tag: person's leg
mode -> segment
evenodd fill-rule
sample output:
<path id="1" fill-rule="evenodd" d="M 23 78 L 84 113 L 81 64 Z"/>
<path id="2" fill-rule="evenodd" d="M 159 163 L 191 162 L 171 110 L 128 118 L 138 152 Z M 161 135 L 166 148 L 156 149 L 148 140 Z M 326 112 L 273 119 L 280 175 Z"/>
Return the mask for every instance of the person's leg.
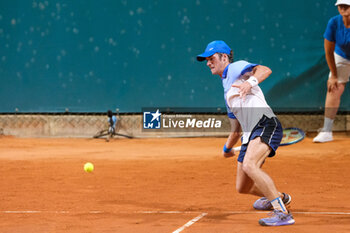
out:
<path id="1" fill-rule="evenodd" d="M 265 218 L 259 220 L 259 224 L 265 226 L 273 226 L 290 225 L 295 223 L 293 217 L 286 208 L 273 181 L 269 175 L 263 171 L 259 165 L 259 162 L 264 161 L 270 153 L 272 149 L 268 145 L 261 141 L 261 137 L 257 137 L 250 141 L 244 158 L 243 163 L 242 169 L 249 177 L 253 181 L 257 188 L 259 190 L 269 199 L 274 209 L 273 215 L 271 217 Z"/>
<path id="2" fill-rule="evenodd" d="M 237 166 L 236 186 L 236 190 L 240 193 L 245 194 L 249 194 L 261 197 L 265 196 L 264 195 L 257 187 L 254 182 L 243 170 L 243 163 L 238 161 Z M 265 160 L 263 157 L 258 163 L 257 165 L 261 168 Z M 281 196 L 283 196 L 282 192 L 278 194 Z"/>
<path id="3" fill-rule="evenodd" d="M 331 92 L 327 91 L 325 104 L 324 123 L 324 124 L 320 132 L 313 140 L 313 142 L 328 142 L 333 140 L 332 133 L 333 122 L 335 118 L 340 105 L 341 99 L 341 97 L 345 89 L 346 83 L 338 83 L 338 89 L 335 90 Z"/>
<path id="4" fill-rule="evenodd" d="M 327 91 L 326 99 L 325 104 L 325 112 L 324 116 L 327 118 L 334 120 L 336 116 L 341 100 L 341 97 L 344 91 L 346 84 L 347 83 L 338 83 L 338 89 L 335 90 L 331 92 Z"/>
<path id="5" fill-rule="evenodd" d="M 243 170 L 243 164 L 240 162 L 238 162 L 237 165 L 237 170 L 236 185 L 236 189 L 239 193 L 246 194 L 250 194 L 255 195 L 261 197 L 263 197 L 263 194 L 257 187 L 254 183 L 254 182 Z"/>
<path id="6" fill-rule="evenodd" d="M 338 82 L 338 88 L 333 90 L 330 92 L 327 88 L 327 91 L 325 103 L 325 110 L 324 117 L 330 119 L 330 120 L 334 120 L 336 116 L 341 101 L 341 97 L 344 91 L 347 82 L 349 82 L 350 70 L 350 60 L 348 60 L 342 57 L 335 53 L 334 54 L 335 61 L 336 65 Z M 329 77 L 332 76 L 330 72 Z M 330 130 L 327 131 L 331 131 L 331 128 Z M 327 124 L 326 127 L 328 127 Z"/>
<path id="7" fill-rule="evenodd" d="M 255 201 L 253 205 L 254 209 L 261 210 L 271 210 L 274 208 L 273 207 L 270 202 L 264 195 L 257 187 L 254 183 L 254 181 L 244 172 L 242 166 L 244 165 L 240 162 L 237 163 L 236 189 L 239 193 L 244 194 L 249 194 L 262 197 Z M 287 194 L 278 192 L 278 193 L 282 200 L 285 205 L 286 206 L 290 204 L 291 202 L 291 196 Z M 263 163 L 263 161 L 260 166 L 261 168 Z"/>
<path id="8" fill-rule="evenodd" d="M 336 116 L 341 101 L 341 97 L 344 91 L 347 82 L 349 82 L 350 70 L 350 61 L 340 56 L 335 53 L 334 55 L 337 71 L 338 84 L 338 88 L 329 92 L 328 88 L 327 91 L 325 103 L 324 124 L 321 130 L 317 136 L 313 140 L 313 142 L 328 142 L 333 140 L 332 129 L 334 120 Z M 331 76 L 331 74 L 328 75 Z"/>
<path id="9" fill-rule="evenodd" d="M 242 169 L 247 176 L 253 181 L 255 186 L 257 191 L 258 189 L 264 196 L 270 200 L 275 199 L 279 197 L 279 192 L 278 192 L 272 179 L 261 169 L 260 165 L 266 158 L 270 153 L 271 149 L 268 145 L 262 142 L 260 137 L 256 137 L 256 138 L 250 141 L 247 150 L 243 163 Z"/>

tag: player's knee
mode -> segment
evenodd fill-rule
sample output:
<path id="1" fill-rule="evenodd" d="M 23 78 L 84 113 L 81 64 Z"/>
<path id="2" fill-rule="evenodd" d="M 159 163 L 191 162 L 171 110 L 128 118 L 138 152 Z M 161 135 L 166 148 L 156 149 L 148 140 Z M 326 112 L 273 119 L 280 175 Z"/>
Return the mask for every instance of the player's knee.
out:
<path id="1" fill-rule="evenodd" d="M 244 161 L 243 164 L 242 168 L 245 173 L 249 176 L 251 176 L 251 175 L 255 170 L 257 167 L 253 162 L 249 161 Z"/>
<path id="2" fill-rule="evenodd" d="M 326 89 L 328 90 L 327 95 L 333 98 L 335 98 L 340 99 L 345 89 L 342 85 L 341 87 L 341 84 L 338 84 L 338 88 L 332 89 L 332 91 L 329 91 L 329 88 Z"/>

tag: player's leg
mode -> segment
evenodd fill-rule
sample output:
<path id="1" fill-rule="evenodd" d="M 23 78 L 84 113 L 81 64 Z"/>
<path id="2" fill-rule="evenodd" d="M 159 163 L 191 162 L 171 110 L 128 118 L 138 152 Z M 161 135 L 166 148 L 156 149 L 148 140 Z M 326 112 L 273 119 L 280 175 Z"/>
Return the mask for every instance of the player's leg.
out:
<path id="1" fill-rule="evenodd" d="M 262 142 L 260 137 L 256 137 L 256 138 L 250 141 L 245 156 L 242 167 L 243 171 L 250 179 L 254 181 L 254 184 L 261 193 L 270 200 L 272 200 L 279 197 L 279 194 L 272 180 L 260 167 L 260 162 L 265 160 L 270 153 L 271 150 L 268 145 Z"/>
<path id="2" fill-rule="evenodd" d="M 247 148 L 247 144 L 241 146 L 241 150 L 239 155 L 237 159 L 238 163 L 237 164 L 236 189 L 239 193 L 245 194 L 249 194 L 258 196 L 262 198 L 260 198 L 254 202 L 253 207 L 258 210 L 271 210 L 274 208 L 273 207 L 268 199 L 263 194 L 254 183 L 254 182 L 243 170 L 242 165 L 243 167 L 243 162 Z M 291 200 L 291 196 L 287 194 L 278 192 L 279 196 L 281 197 L 283 201 L 286 206 L 290 204 Z M 265 160 L 263 158 L 258 162 L 258 166 L 261 168 L 264 163 Z"/>
<path id="3" fill-rule="evenodd" d="M 236 189 L 239 193 L 246 194 L 250 194 L 258 196 L 263 197 L 263 194 L 258 188 L 255 184 L 253 180 L 244 172 L 243 167 L 243 162 L 245 153 L 247 148 L 245 144 L 244 146 L 241 147 L 244 154 L 240 154 L 238 158 L 237 168 L 236 185 Z M 258 161 L 258 166 L 261 168 L 265 160 L 263 159 L 260 161 Z"/>
<path id="4" fill-rule="evenodd" d="M 236 185 L 236 189 L 239 193 L 246 194 L 250 194 L 258 196 L 263 197 L 263 194 L 257 187 L 254 183 L 254 182 L 243 170 L 243 166 L 241 162 L 238 162 L 237 165 L 237 170 Z"/>
<path id="5" fill-rule="evenodd" d="M 261 137 L 257 137 L 250 141 L 248 147 L 243 163 L 243 170 L 254 182 L 256 186 L 270 201 L 274 209 L 274 214 L 268 218 L 260 219 L 259 223 L 262 225 L 274 226 L 287 225 L 294 224 L 294 220 L 292 216 L 288 211 L 283 202 L 272 179 L 267 173 L 263 171 L 259 165 L 259 161 L 265 160 L 270 153 L 271 149 L 268 145 L 261 141 Z"/>
<path id="6" fill-rule="evenodd" d="M 274 208 L 268 199 L 268 198 L 264 197 L 264 195 L 257 187 L 254 183 L 254 181 L 243 171 L 242 166 L 243 166 L 241 162 L 237 162 L 237 167 L 236 189 L 239 193 L 245 194 L 249 194 L 258 196 L 262 198 L 260 198 L 254 202 L 253 207 L 258 210 L 271 210 Z M 291 203 L 291 196 L 285 193 L 282 193 L 278 192 L 279 196 L 283 199 L 282 200 L 286 207 L 287 206 Z"/>

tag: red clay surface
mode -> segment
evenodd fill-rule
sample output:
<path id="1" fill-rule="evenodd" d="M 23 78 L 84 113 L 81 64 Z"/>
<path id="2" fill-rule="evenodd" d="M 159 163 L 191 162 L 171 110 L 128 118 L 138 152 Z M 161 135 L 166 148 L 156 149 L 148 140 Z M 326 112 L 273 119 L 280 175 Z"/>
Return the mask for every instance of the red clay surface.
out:
<path id="1" fill-rule="evenodd" d="M 279 190 L 291 194 L 293 199 L 291 209 L 296 221 L 296 225 L 284 227 L 263 227 L 258 225 L 258 219 L 266 216 L 266 212 L 257 212 L 251 207 L 256 197 L 237 193 L 235 189 L 236 165 L 236 157 L 228 159 L 221 157 L 221 149 L 226 139 L 222 138 L 150 139 L 116 139 L 109 142 L 99 139 L 43 139 L 0 137 L 0 168 L 2 177 L 0 181 L 0 233 L 13 232 L 123 232 L 173 232 L 203 213 L 208 213 L 197 222 L 182 231 L 186 233 L 213 232 L 223 233 L 244 232 L 264 233 L 279 232 L 293 233 L 300 232 L 315 232 L 319 233 L 338 232 L 350 232 L 350 203 L 349 199 L 350 181 L 350 138 L 345 135 L 337 135 L 334 142 L 323 144 L 313 144 L 311 137 L 294 145 L 280 147 L 276 156 L 265 163 L 264 168 L 273 178 Z M 83 169 L 84 163 L 89 161 L 95 165 L 94 173 L 86 173 Z"/>

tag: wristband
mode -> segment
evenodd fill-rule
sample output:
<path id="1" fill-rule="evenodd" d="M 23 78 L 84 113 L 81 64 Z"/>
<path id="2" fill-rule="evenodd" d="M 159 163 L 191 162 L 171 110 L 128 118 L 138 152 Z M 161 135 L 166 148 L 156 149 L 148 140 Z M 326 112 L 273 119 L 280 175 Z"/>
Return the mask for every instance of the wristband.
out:
<path id="1" fill-rule="evenodd" d="M 259 83 L 256 77 L 252 76 L 250 76 L 250 78 L 246 80 L 249 84 L 250 83 L 251 86 L 254 87 L 258 85 Z"/>
<path id="2" fill-rule="evenodd" d="M 232 151 L 232 148 L 228 149 L 226 146 L 226 144 L 224 144 L 223 151 L 226 153 L 228 153 Z"/>

